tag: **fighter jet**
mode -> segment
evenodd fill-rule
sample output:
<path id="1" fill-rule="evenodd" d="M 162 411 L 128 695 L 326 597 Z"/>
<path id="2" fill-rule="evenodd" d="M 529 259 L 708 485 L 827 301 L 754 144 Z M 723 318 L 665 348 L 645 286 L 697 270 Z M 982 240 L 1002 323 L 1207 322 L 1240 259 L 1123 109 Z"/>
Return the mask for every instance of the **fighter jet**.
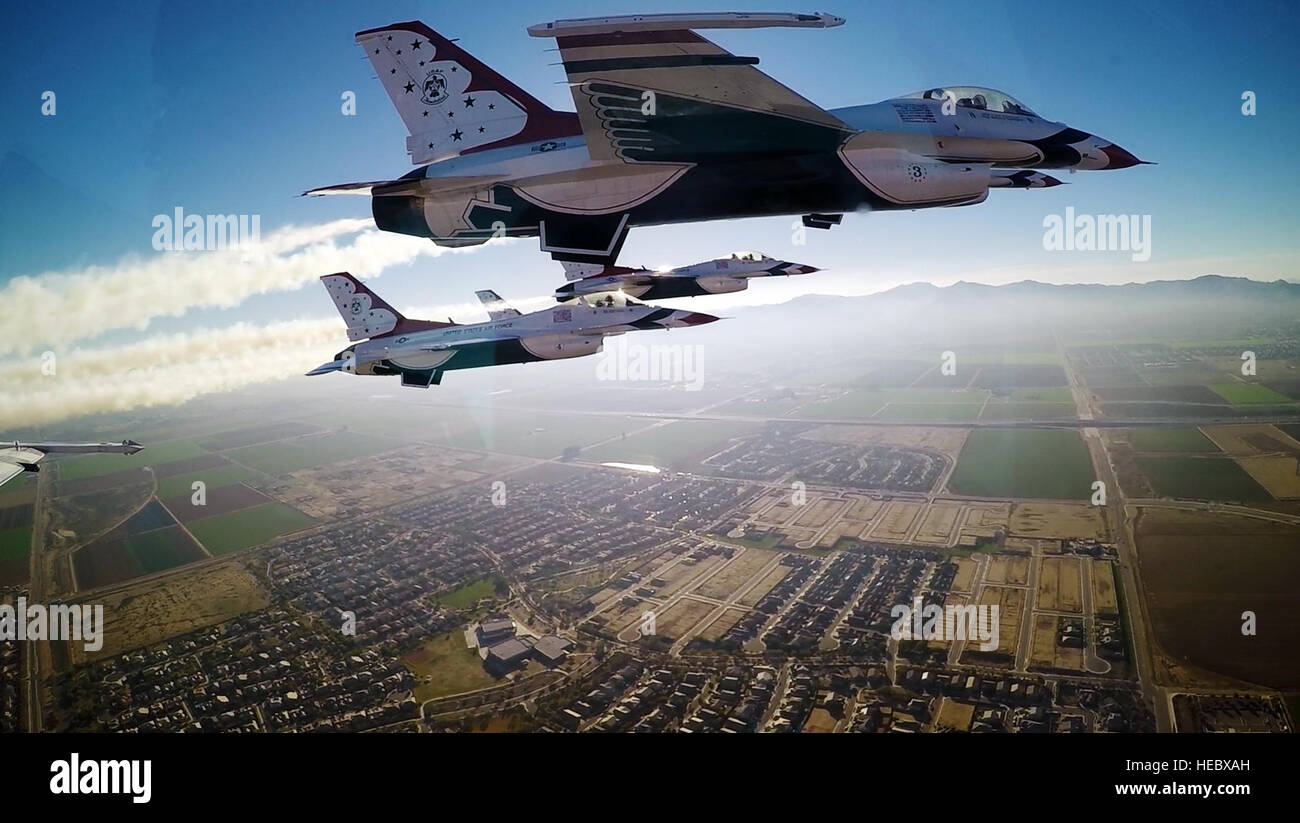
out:
<path id="1" fill-rule="evenodd" d="M 736 56 L 698 34 L 698 30 L 773 27 L 823 29 L 842 26 L 844 19 L 827 14 L 704 13 L 635 15 L 557 21 L 530 27 L 529 35 L 556 40 L 577 113 L 555 111 L 421 22 L 398 23 L 357 33 L 358 42 L 407 128 L 406 150 L 416 168 L 400 178 L 322 187 L 303 194 L 369 194 L 375 223 L 382 230 L 428 238 L 445 246 L 475 245 L 497 236 L 539 236 L 541 249 L 559 260 L 614 264 L 629 227 L 773 215 L 802 215 L 806 227 L 831 228 L 848 212 L 970 205 L 983 202 L 991 188 L 1048 188 L 1061 181 L 1027 169 L 1122 169 L 1144 162 L 1105 138 L 1042 117 L 1002 91 L 968 86 L 937 87 L 872 104 L 826 110 L 758 70 L 755 57 Z"/>
<path id="2" fill-rule="evenodd" d="M 667 271 L 576 263 L 564 263 L 565 272 L 570 281 L 556 290 L 554 296 L 558 301 L 565 302 L 580 297 L 614 291 L 620 291 L 635 298 L 655 300 L 735 292 L 747 289 L 750 278 L 798 275 L 819 271 L 817 267 L 777 260 L 756 252 L 745 252 Z"/>
<path id="3" fill-rule="evenodd" d="M 142 450 L 144 446 L 133 440 L 125 440 L 120 443 L 65 443 L 53 442 L 21 443 L 16 441 L 0 446 L 0 486 L 24 471 L 36 473 L 39 469 L 39 463 L 47 453 L 117 453 L 132 455 Z"/>
<path id="4" fill-rule="evenodd" d="M 523 315 L 490 290 L 476 292 L 490 318 L 488 323 L 466 324 L 407 319 L 348 272 L 327 275 L 321 279 L 347 325 L 348 339 L 357 342 L 336 354 L 334 360 L 308 372 L 308 376 L 337 371 L 365 375 L 400 375 L 402 386 L 426 388 L 440 383 L 444 371 L 587 356 L 601 351 L 604 337 L 634 331 L 688 327 L 716 321 L 713 315 L 648 306 L 622 294 L 610 293 Z"/>

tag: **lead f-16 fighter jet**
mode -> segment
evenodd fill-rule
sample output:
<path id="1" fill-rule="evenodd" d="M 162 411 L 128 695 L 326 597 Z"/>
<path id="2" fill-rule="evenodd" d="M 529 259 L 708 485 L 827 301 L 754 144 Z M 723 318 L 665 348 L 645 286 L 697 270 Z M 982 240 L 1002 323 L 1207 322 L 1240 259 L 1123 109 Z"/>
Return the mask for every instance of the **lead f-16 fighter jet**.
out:
<path id="1" fill-rule="evenodd" d="M 586 296 L 615 291 L 640 299 L 655 300 L 736 292 L 747 289 L 750 279 L 758 277 L 788 276 L 818 272 L 817 267 L 773 259 L 757 252 L 745 252 L 667 271 L 573 263 L 564 263 L 566 275 L 571 281 L 558 288 L 554 295 L 557 300 L 563 302 Z"/>
<path id="2" fill-rule="evenodd" d="M 539 236 L 542 250 L 561 260 L 613 264 L 630 227 L 771 215 L 802 215 L 805 226 L 830 229 L 846 212 L 970 205 L 984 201 L 991 188 L 1047 188 L 1061 181 L 1031 169 L 1123 169 L 1143 162 L 1105 138 L 1041 117 L 1018 100 L 992 89 L 962 86 L 933 88 L 867 105 L 826 110 L 757 69 L 758 58 L 734 55 L 699 34 L 698 30 L 780 27 L 821 29 L 840 26 L 845 20 L 828 14 L 704 13 L 643 15 L 566 20 L 532 26 L 531 36 L 556 39 L 577 113 L 555 111 L 422 22 L 404 22 L 358 32 L 356 38 L 407 128 L 406 148 L 415 169 L 401 178 L 322 187 L 305 194 L 369 194 L 375 223 L 382 230 L 429 238 L 445 246 L 475 245 L 497 236 Z"/>
<path id="3" fill-rule="evenodd" d="M 336 371 L 366 375 L 400 375 L 402 386 L 426 388 L 440 383 L 444 371 L 579 357 L 601 352 L 604 337 L 634 331 L 688 327 L 717 321 L 713 315 L 648 306 L 619 293 L 608 293 L 549 309 L 522 315 L 492 291 L 476 291 L 490 318 L 489 322 L 467 325 L 407 319 L 349 273 L 336 273 L 321 278 L 347 326 L 348 340 L 359 341 L 335 355 L 334 360 L 306 373 L 311 376 Z"/>
<path id="4" fill-rule="evenodd" d="M 0 486 L 24 471 L 35 472 L 39 470 L 39 462 L 49 453 L 117 453 L 132 455 L 142 450 L 144 446 L 133 440 L 125 440 L 120 443 L 72 443 L 50 442 L 24 443 L 16 441 L 0 445 Z"/>

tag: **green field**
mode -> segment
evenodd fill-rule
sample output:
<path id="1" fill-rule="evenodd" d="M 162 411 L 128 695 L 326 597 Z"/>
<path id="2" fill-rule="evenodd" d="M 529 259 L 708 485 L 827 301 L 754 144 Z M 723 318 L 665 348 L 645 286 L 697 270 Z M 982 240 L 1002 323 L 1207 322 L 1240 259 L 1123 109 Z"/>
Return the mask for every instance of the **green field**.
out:
<path id="1" fill-rule="evenodd" d="M 64 481 L 96 476 L 144 466 L 154 466 L 172 461 L 193 458 L 209 453 L 190 440 L 178 440 L 159 444 L 145 444 L 145 449 L 135 455 L 125 456 L 118 454 L 94 454 L 58 460 L 59 478 Z"/>
<path id="2" fill-rule="evenodd" d="M 190 474 L 161 479 L 157 484 L 157 497 L 165 498 L 192 493 L 192 483 L 197 480 L 203 481 L 208 490 L 243 482 L 252 485 L 266 480 L 266 475 L 241 465 L 234 464 L 203 470 Z"/>
<path id="3" fill-rule="evenodd" d="M 1006 498 L 1087 499 L 1091 495 L 1094 476 L 1088 452 L 1080 436 L 1075 431 L 1045 431 L 1010 429 L 983 429 L 970 432 L 949 482 L 950 490 L 959 494 Z"/>
<path id="4" fill-rule="evenodd" d="M 799 418 L 822 419 L 868 419 L 886 403 L 879 392 L 851 391 L 833 399 L 805 405 L 797 411 L 794 416 Z"/>
<path id="5" fill-rule="evenodd" d="M 422 701 L 434 698 L 489 687 L 497 681 L 485 671 L 476 650 L 466 648 L 463 631 L 457 630 L 433 638 L 423 643 L 416 649 L 403 656 L 402 661 L 420 682 L 414 691 L 416 699 Z"/>
<path id="6" fill-rule="evenodd" d="M 189 531 L 215 556 L 262 544 L 277 536 L 311 526 L 316 521 L 301 512 L 281 503 L 269 503 L 225 514 L 204 518 L 188 524 Z"/>
<path id="7" fill-rule="evenodd" d="M 912 420 L 965 421 L 977 419 L 984 404 L 982 401 L 977 403 L 919 403 L 891 402 L 875 415 L 875 419 L 898 420 Z"/>
<path id="8" fill-rule="evenodd" d="M 645 464 L 674 469 L 686 469 L 717 452 L 731 439 L 757 433 L 763 424 L 705 420 L 697 421 L 679 420 L 603 444 L 584 451 L 581 459 L 593 462 L 616 462 Z"/>
<path id="9" fill-rule="evenodd" d="M 1209 452 L 1219 452 L 1220 450 L 1214 443 L 1197 429 L 1179 429 L 1145 428 L 1132 430 L 1130 437 L 1130 441 L 1134 449 L 1141 452 L 1188 452 L 1192 453 Z"/>
<path id="10" fill-rule="evenodd" d="M 271 475 L 285 474 L 299 470 L 366 456 L 397 448 L 404 443 L 399 440 L 347 431 L 244 447 L 224 452 L 228 458 L 255 470 Z"/>
<path id="11" fill-rule="evenodd" d="M 791 412 L 804 401 L 792 398 L 781 399 L 747 400 L 742 399 L 730 402 L 713 410 L 719 414 L 723 414 L 762 417 L 782 417 Z"/>
<path id="12" fill-rule="evenodd" d="M 1260 384 L 1242 383 L 1221 383 L 1208 386 L 1209 388 L 1233 404 L 1290 403 L 1290 398 Z"/>
<path id="13" fill-rule="evenodd" d="M 30 551 L 32 532 L 31 525 L 0 531 L 0 562 L 27 556 Z"/>
<path id="14" fill-rule="evenodd" d="M 442 605 L 452 609 L 463 609 L 471 607 L 484 598 L 492 597 L 495 592 L 497 580 L 486 576 L 454 590 L 438 596 L 435 600 Z"/>
<path id="15" fill-rule="evenodd" d="M 141 575 L 149 574 L 167 569 L 202 558 L 200 550 L 180 532 L 180 527 L 172 526 L 128 537 L 124 541 L 128 551 L 139 568 Z"/>
<path id="16" fill-rule="evenodd" d="M 1074 398 L 1070 388 L 1066 387 L 1049 387 L 1027 388 L 1014 388 L 1011 395 L 1011 401 L 1034 401 L 1046 403 L 1065 403 L 1074 404 Z"/>
<path id="17" fill-rule="evenodd" d="M 1229 501 L 1248 500 L 1270 500 L 1274 498 L 1232 459 L 1225 457 L 1137 457 L 1138 466 L 1150 481 L 1158 494 L 1171 497 Z"/>
<path id="18" fill-rule="evenodd" d="M 991 402 L 986 405 L 979 418 L 986 421 L 1011 420 L 1049 420 L 1072 419 L 1078 412 L 1074 403 L 1040 402 L 1026 401 L 1022 402 L 1012 401 L 1010 402 Z"/>

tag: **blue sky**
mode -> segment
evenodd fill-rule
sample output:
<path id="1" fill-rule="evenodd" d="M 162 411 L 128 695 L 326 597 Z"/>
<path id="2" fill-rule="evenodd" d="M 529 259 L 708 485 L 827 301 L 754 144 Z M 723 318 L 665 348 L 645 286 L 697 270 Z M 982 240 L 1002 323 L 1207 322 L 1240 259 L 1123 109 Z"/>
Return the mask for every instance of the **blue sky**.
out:
<path id="1" fill-rule="evenodd" d="M 984 85 L 1006 90 L 1045 116 L 1103 136 L 1160 165 L 1064 176 L 1072 185 L 1049 190 L 992 192 L 984 204 L 965 208 L 851 216 L 831 232 L 809 232 L 807 246 L 791 246 L 789 217 L 633 230 L 621 263 L 686 264 L 747 247 L 824 267 L 825 273 L 750 290 L 746 297 L 777 301 L 801 292 L 864 293 L 915 280 L 1121 282 L 1214 273 L 1296 278 L 1298 251 L 1294 200 L 1300 175 L 1290 152 L 1300 125 L 1295 49 L 1300 13 L 1294 3 L 936 3 L 871 1 L 828 4 L 849 22 L 839 29 L 712 32 L 709 36 L 737 53 L 759 56 L 763 70 L 826 108 L 860 104 L 940 84 Z M 352 38 L 355 31 L 401 20 L 423 20 L 555 108 L 573 109 L 552 41 L 527 37 L 526 25 L 563 17 L 701 8 L 700 2 L 345 3 L 312 1 L 265 3 L 9 4 L 0 15 L 7 34 L 0 93 L 4 116 L 0 131 L 0 279 L 113 264 L 125 255 L 151 256 L 152 217 L 180 206 L 190 213 L 258 213 L 264 229 L 370 215 L 367 198 L 299 198 L 303 189 L 335 182 L 395 177 L 409 170 L 404 129 Z M 463 303 L 475 288 L 493 287 L 510 298 L 547 294 L 559 281 L 558 267 L 529 240 L 393 267 L 376 287 L 397 306 Z M 1042 247 L 1042 219 L 1071 205 L 1081 213 L 1139 213 L 1153 216 L 1152 261 L 1134 264 L 1126 254 L 1046 252 Z M 150 331 L 330 313 L 323 291 L 315 287 L 252 299 L 237 308 L 199 311 L 152 323 Z M 57 116 L 40 116 L 42 91 L 57 92 Z M 1242 90 L 1257 92 L 1258 115 L 1241 115 Z M 340 94 L 357 93 L 358 116 L 341 116 Z"/>

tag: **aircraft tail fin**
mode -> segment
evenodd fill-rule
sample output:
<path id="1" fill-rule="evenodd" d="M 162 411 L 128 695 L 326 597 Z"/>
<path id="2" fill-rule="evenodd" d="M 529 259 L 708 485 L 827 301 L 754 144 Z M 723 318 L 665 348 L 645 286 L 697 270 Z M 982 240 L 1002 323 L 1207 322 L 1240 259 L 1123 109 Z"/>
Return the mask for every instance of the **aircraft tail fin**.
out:
<path id="1" fill-rule="evenodd" d="M 413 164 L 434 163 L 472 150 L 578 135 L 581 131 L 575 114 L 555 111 L 421 22 L 411 21 L 359 32 L 355 36 L 408 130 L 407 149 Z"/>
<path id="2" fill-rule="evenodd" d="M 475 293 L 482 303 L 492 321 L 502 320 L 521 316 L 519 311 L 513 308 L 494 291 L 490 290 L 480 290 Z"/>
<path id="3" fill-rule="evenodd" d="M 445 327 L 454 324 L 408 319 L 349 273 L 342 272 L 324 276 L 321 279 L 347 325 L 348 340 L 353 341 Z"/>

